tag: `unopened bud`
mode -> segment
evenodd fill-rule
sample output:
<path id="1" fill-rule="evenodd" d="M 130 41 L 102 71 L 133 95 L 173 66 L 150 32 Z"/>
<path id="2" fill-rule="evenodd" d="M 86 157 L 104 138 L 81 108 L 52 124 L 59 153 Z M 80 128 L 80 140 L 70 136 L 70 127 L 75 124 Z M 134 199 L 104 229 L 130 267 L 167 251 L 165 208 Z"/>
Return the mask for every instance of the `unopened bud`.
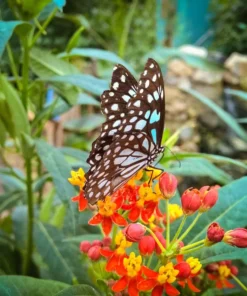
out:
<path id="1" fill-rule="evenodd" d="M 199 190 L 195 189 L 187 189 L 182 195 L 181 199 L 182 207 L 184 214 L 188 215 L 192 215 L 193 214 L 200 208 L 201 202 L 200 194 Z"/>
<path id="2" fill-rule="evenodd" d="M 175 195 L 177 187 L 177 180 L 175 176 L 171 174 L 167 173 L 164 173 L 160 176 L 159 181 L 159 187 L 162 194 L 164 198 L 165 199 L 169 199 Z"/>
<path id="3" fill-rule="evenodd" d="M 126 227 L 123 230 L 124 235 L 125 235 L 127 240 L 131 242 L 139 242 L 140 240 L 144 235 L 146 231 L 146 228 L 142 225 L 138 223 L 133 223 L 131 224 L 130 224 Z"/>
<path id="4" fill-rule="evenodd" d="M 91 243 L 88 241 L 84 241 L 80 243 L 80 251 L 84 253 L 87 253 L 91 246 Z"/>
<path id="5" fill-rule="evenodd" d="M 230 245 L 235 246 L 239 248 L 247 248 L 247 229 L 243 228 L 237 228 L 233 230 L 231 230 L 226 232 L 223 239 L 224 242 Z"/>

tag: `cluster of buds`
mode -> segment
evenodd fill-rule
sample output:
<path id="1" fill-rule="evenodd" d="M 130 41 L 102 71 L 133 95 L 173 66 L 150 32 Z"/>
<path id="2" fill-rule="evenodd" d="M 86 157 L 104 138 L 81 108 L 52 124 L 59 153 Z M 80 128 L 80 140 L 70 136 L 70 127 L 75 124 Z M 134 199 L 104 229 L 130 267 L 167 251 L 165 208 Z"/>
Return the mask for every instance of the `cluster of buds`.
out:
<path id="1" fill-rule="evenodd" d="M 198 292 L 202 269 L 202 265 L 197 257 L 191 257 L 191 253 L 203 248 L 210 247 L 216 243 L 222 242 L 239 247 L 247 247 L 247 230 L 239 228 L 234 230 L 226 231 L 216 222 L 212 223 L 208 228 L 206 238 L 190 244 L 184 244 L 184 240 L 195 225 L 202 214 L 210 210 L 217 203 L 219 186 L 205 186 L 199 189 L 193 188 L 188 189 L 181 195 L 181 206 L 177 203 L 170 203 L 176 194 L 178 183 L 176 177 L 171 174 L 154 171 L 151 176 L 159 176 L 158 181 L 151 179 L 148 174 L 141 171 L 125 185 L 112 195 L 98 201 L 96 211 L 88 223 L 92 225 L 101 225 L 105 238 L 101 241 L 95 241 L 91 243 L 87 241 L 82 242 L 80 248 L 91 262 L 100 260 L 104 265 L 106 286 L 118 295 L 138 296 L 142 292 L 150 292 L 156 296 L 162 295 L 163 291 L 170 296 L 178 296 L 185 287 L 193 292 Z M 85 182 L 83 171 L 74 172 L 69 180 L 71 184 L 79 186 L 80 190 L 79 195 L 73 198 L 72 201 L 78 202 L 80 212 L 89 206 L 82 189 Z M 174 236 L 170 238 L 170 224 L 182 217 L 180 224 Z M 184 229 L 187 218 L 197 212 L 196 216 L 192 223 Z M 222 278 L 223 268 L 219 267 L 214 276 L 218 273 Z M 163 214 L 160 209 L 161 204 L 166 206 L 166 210 Z M 230 269 L 230 273 L 233 278 L 235 273 Z"/>

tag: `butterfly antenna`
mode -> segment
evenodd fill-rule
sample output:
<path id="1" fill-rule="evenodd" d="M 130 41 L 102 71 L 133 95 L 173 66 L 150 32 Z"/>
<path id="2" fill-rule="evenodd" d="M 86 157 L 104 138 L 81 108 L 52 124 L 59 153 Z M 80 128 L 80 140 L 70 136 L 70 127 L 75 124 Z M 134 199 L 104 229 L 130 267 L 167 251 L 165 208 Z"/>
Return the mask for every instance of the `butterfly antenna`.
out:
<path id="1" fill-rule="evenodd" d="M 170 148 L 166 147 L 165 147 L 164 151 L 163 151 L 161 159 L 160 158 L 159 162 L 162 161 L 163 157 L 164 158 L 165 149 L 168 149 L 169 151 L 175 158 L 179 163 L 179 168 L 181 168 L 181 161 L 177 158 L 176 154 L 172 152 Z"/>

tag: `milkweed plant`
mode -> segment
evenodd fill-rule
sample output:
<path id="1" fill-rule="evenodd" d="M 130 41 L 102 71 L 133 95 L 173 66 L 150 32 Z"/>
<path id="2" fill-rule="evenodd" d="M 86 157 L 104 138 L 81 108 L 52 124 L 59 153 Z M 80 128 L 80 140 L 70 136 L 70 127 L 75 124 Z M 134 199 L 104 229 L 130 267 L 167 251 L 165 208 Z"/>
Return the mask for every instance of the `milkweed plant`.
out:
<path id="1" fill-rule="evenodd" d="M 231 289 L 237 284 L 246 292 L 247 288 L 238 277 L 238 269 L 231 260 L 227 260 L 211 263 L 205 266 L 200 261 L 200 251 L 206 248 L 210 248 L 216 244 L 223 243 L 238 248 L 247 248 L 247 230 L 243 228 L 229 229 L 224 229 L 216 222 L 210 223 L 205 238 L 191 243 L 185 243 L 187 236 L 193 234 L 193 229 L 202 215 L 207 215 L 212 207 L 217 207 L 218 194 L 219 186 L 204 186 L 200 189 L 190 188 L 184 191 L 181 196 L 181 205 L 175 202 L 178 181 L 174 175 L 165 172 L 161 174 L 159 170 L 154 170 L 155 178 L 151 179 L 150 172 L 146 171 L 140 171 L 122 187 L 111 196 L 107 196 L 104 200 L 99 200 L 96 205 L 90 205 L 84 196 L 83 188 L 86 181 L 84 171 L 81 169 L 71 172 L 71 176 L 68 180 L 72 185 L 79 186 L 79 194 L 72 198 L 72 202 L 78 202 L 78 208 L 81 213 L 87 208 L 93 211 L 93 216 L 87 223 L 101 228 L 102 240 L 82 241 L 79 247 L 82 254 L 88 261 L 88 271 L 93 280 L 97 283 L 96 279 L 101 279 L 97 287 L 108 295 L 128 295 L 132 296 L 145 295 L 159 296 L 164 294 L 169 296 L 184 295 L 189 295 L 206 291 L 210 286 L 219 289 Z M 174 235 L 171 231 L 171 224 L 177 222 L 177 228 Z"/>

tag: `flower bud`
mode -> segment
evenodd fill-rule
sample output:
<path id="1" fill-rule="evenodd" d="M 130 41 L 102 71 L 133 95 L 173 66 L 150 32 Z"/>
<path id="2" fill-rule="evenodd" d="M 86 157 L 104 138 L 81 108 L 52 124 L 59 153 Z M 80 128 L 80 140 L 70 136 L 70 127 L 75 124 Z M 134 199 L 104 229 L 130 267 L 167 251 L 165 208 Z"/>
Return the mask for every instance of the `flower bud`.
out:
<path id="1" fill-rule="evenodd" d="M 87 253 L 91 246 L 91 243 L 88 241 L 82 241 L 80 244 L 80 251 L 84 253 Z"/>
<path id="2" fill-rule="evenodd" d="M 87 255 L 88 253 L 88 256 L 91 260 L 96 261 L 101 257 L 100 251 L 101 247 L 97 245 L 95 246 L 90 247 L 90 250 L 89 248 Z"/>
<path id="3" fill-rule="evenodd" d="M 222 241 L 222 240 L 224 236 L 224 229 L 220 227 L 220 225 L 218 223 L 214 222 L 210 224 L 207 230 L 207 239 L 206 243 L 207 245 L 211 245 L 218 242 Z"/>
<path id="4" fill-rule="evenodd" d="M 200 189 L 201 203 L 201 205 L 199 211 L 201 212 L 205 212 L 212 208 L 216 203 L 218 199 L 218 190 L 219 186 L 209 187 L 210 186 L 205 186 Z"/>
<path id="5" fill-rule="evenodd" d="M 165 199 L 169 199 L 174 196 L 177 188 L 177 180 L 175 176 L 171 174 L 167 173 L 164 173 L 160 176 L 159 181 L 159 187 L 162 194 L 164 198 Z"/>
<path id="6" fill-rule="evenodd" d="M 164 248 L 166 248 L 166 241 L 163 236 L 161 232 L 157 231 L 155 233 L 156 237 L 157 237 Z M 161 254 L 161 250 L 157 243 L 156 244 L 155 249 L 157 254 L 159 254 L 157 255 Z"/>
<path id="7" fill-rule="evenodd" d="M 235 277 L 238 273 L 238 268 L 235 266 L 231 266 L 230 269 L 231 270 L 231 274 L 235 275 Z"/>
<path id="8" fill-rule="evenodd" d="M 232 262 L 231 260 L 223 260 L 218 262 L 220 266 L 221 265 L 225 265 L 229 267 L 231 266 Z"/>
<path id="9" fill-rule="evenodd" d="M 92 243 L 92 246 L 98 246 L 102 247 L 103 244 L 102 241 L 98 240 L 94 240 Z"/>
<path id="10" fill-rule="evenodd" d="M 111 245 L 111 241 L 112 241 L 110 237 L 104 237 L 102 241 L 103 246 L 110 246 Z"/>
<path id="11" fill-rule="evenodd" d="M 126 237 L 127 240 L 131 242 L 139 242 L 140 240 L 144 235 L 146 231 L 146 228 L 142 225 L 138 223 L 134 223 L 130 224 L 123 229 L 123 233 Z"/>
<path id="12" fill-rule="evenodd" d="M 247 229 L 243 228 L 237 228 L 233 230 L 231 230 L 226 232 L 223 239 L 224 242 L 233 246 L 235 246 L 239 248 L 247 248 Z"/>
<path id="13" fill-rule="evenodd" d="M 182 195 L 181 199 L 182 207 L 183 211 L 185 215 L 191 215 L 197 211 L 200 207 L 201 203 L 200 193 L 199 190 L 195 189 L 187 189 Z"/>
<path id="14" fill-rule="evenodd" d="M 174 269 L 178 270 L 179 272 L 177 276 L 178 279 L 181 280 L 187 279 L 190 275 L 191 274 L 191 270 L 190 265 L 186 262 L 181 262 L 177 264 L 174 267 Z"/>
<path id="15" fill-rule="evenodd" d="M 156 244 L 154 238 L 151 236 L 143 236 L 139 242 L 139 245 L 138 245 L 140 253 L 145 256 L 146 255 L 150 255 L 154 252 Z"/>
<path id="16" fill-rule="evenodd" d="M 210 263 L 212 264 L 208 264 L 205 268 L 206 271 L 210 273 L 214 273 L 214 272 L 218 271 L 219 265 L 218 263 Z"/>

